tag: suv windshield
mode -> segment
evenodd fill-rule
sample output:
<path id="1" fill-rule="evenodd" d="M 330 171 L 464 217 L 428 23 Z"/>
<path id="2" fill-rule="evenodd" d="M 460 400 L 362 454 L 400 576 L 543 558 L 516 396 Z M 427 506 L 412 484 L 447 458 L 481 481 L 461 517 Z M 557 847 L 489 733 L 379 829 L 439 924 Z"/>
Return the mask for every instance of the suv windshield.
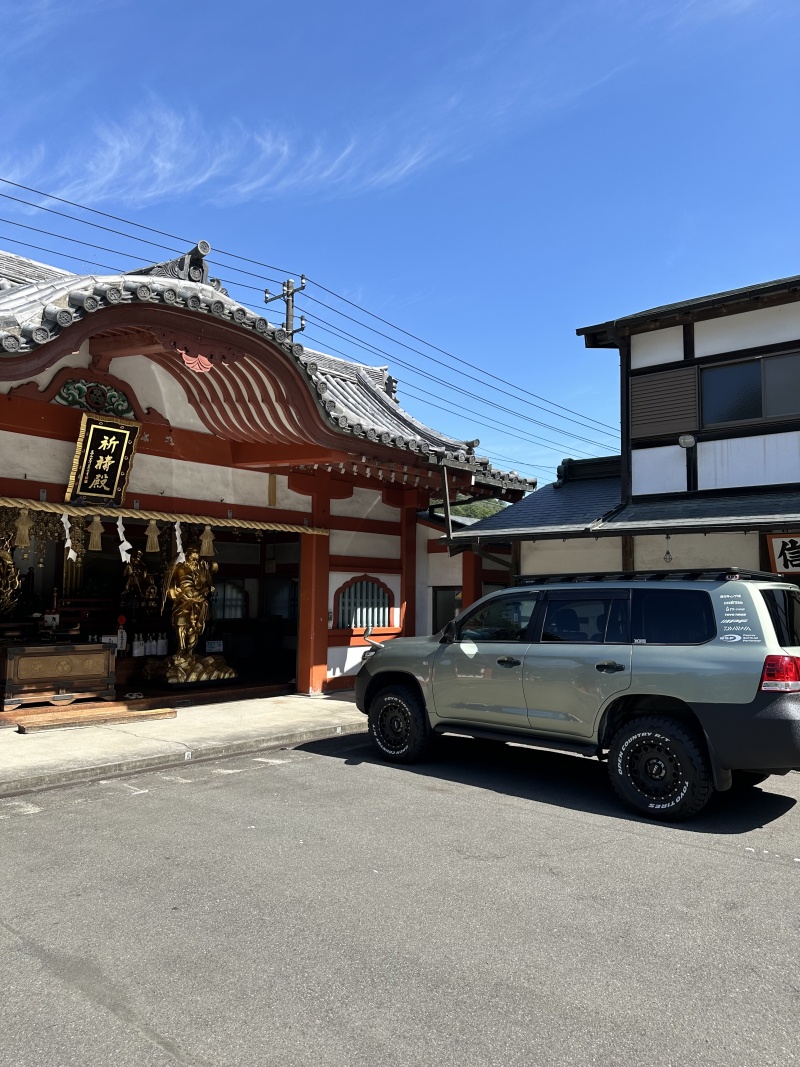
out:
<path id="1" fill-rule="evenodd" d="M 782 647 L 800 647 L 800 591 L 793 589 L 770 589 L 761 591 L 768 608 L 775 630 L 777 639 Z"/>

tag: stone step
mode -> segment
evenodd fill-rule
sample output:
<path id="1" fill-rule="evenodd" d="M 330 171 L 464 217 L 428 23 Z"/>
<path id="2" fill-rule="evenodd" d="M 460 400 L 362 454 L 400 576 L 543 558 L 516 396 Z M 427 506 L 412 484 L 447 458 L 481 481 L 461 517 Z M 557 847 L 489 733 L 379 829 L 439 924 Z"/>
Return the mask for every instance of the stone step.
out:
<path id="1" fill-rule="evenodd" d="M 106 704 L 105 706 L 86 708 L 78 706 L 70 706 L 60 710 L 50 709 L 33 711 L 21 709 L 0 714 L 0 718 L 8 725 L 13 723 L 19 733 L 29 733 L 37 730 L 136 722 L 145 720 L 162 719 L 176 717 L 176 710 L 172 708 L 160 708 L 136 709 L 113 704 Z"/>

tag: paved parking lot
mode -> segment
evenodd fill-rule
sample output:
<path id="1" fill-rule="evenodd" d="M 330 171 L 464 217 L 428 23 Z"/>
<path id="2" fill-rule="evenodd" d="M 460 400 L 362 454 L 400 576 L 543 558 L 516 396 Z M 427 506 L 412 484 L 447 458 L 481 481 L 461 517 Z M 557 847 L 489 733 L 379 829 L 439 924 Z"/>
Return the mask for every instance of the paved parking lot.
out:
<path id="1" fill-rule="evenodd" d="M 800 875 L 800 774 L 772 779 L 743 798 L 719 797 L 692 823 L 663 827 L 627 815 L 609 791 L 603 765 L 576 757 L 448 739 L 430 763 L 406 769 L 375 762 L 363 737 L 344 737 L 291 750 L 250 755 L 0 800 L 0 978 L 4 991 L 2 1067 L 128 1065 L 434 1066 L 607 1065 L 783 1067 L 797 1062 L 800 974 L 797 960 Z"/>

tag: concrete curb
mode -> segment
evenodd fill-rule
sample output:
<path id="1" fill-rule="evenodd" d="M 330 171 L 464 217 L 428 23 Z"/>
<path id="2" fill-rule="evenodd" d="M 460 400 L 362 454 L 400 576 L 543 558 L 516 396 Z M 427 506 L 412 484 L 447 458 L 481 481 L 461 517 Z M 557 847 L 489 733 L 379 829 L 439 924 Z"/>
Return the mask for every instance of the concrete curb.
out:
<path id="1" fill-rule="evenodd" d="M 346 723 L 341 725 L 291 730 L 266 736 L 230 742 L 201 742 L 192 748 L 187 742 L 180 750 L 142 758 L 117 761 L 96 766 L 61 770 L 0 782 L 0 798 L 13 796 L 74 783 L 82 783 L 129 775 L 164 767 L 174 767 L 197 762 L 256 752 L 295 747 L 307 743 L 342 736 L 364 734 L 367 730 L 366 717 L 363 723 Z M 176 745 L 173 741 L 164 743 Z"/>

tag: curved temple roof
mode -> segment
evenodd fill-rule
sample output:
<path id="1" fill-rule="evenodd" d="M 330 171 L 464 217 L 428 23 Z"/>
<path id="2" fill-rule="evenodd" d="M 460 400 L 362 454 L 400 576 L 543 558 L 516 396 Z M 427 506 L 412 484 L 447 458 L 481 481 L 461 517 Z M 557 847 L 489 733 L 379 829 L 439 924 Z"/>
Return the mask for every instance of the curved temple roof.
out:
<path id="1" fill-rule="evenodd" d="M 189 369 L 179 367 L 189 400 L 201 405 L 201 379 L 205 379 L 214 402 L 204 409 L 211 432 L 243 441 L 292 440 L 302 431 L 302 417 L 275 419 L 276 393 L 286 392 L 268 376 L 264 359 L 239 358 L 235 334 L 255 336 L 276 346 L 292 364 L 314 400 L 323 425 L 332 433 L 362 439 L 363 447 L 373 443 L 394 450 L 416 453 L 430 464 L 466 470 L 483 489 L 514 493 L 530 492 L 537 481 L 495 469 L 488 460 L 474 455 L 474 442 L 456 441 L 421 423 L 400 407 L 394 396 L 394 381 L 386 367 L 375 367 L 307 349 L 278 328 L 230 298 L 218 281 L 209 278 L 205 258 L 211 247 L 203 241 L 189 252 L 175 260 L 116 275 L 77 275 L 0 250 L 0 380 L 12 377 L 11 366 L 3 367 L 3 357 L 17 365 L 25 354 L 42 352 L 48 366 L 47 350 L 60 337 L 65 344 L 73 334 L 78 345 L 93 332 L 90 327 L 76 330 L 76 324 L 102 310 L 120 308 L 119 314 L 98 317 L 96 334 L 115 329 L 124 308 L 136 309 L 141 329 L 147 330 L 149 325 L 140 313 L 155 305 L 196 316 L 200 334 L 208 334 L 202 320 L 227 326 L 226 341 L 211 344 L 222 353 L 213 368 L 226 367 L 226 376 L 203 374 L 212 368 L 213 354 L 200 365 L 172 341 Z M 252 405 L 254 410 L 245 414 L 242 407 Z M 341 445 L 354 451 L 353 441 Z M 217 413 L 217 426 L 208 422 Z M 178 376 L 173 362 L 169 370 Z"/>

